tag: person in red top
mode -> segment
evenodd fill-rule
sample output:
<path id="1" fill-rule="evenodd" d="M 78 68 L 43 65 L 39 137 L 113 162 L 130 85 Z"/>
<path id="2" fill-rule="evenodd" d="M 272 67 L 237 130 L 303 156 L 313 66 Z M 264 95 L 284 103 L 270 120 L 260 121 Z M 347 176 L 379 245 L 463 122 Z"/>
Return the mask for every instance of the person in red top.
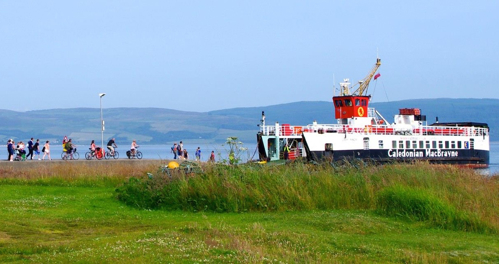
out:
<path id="1" fill-rule="evenodd" d="M 214 151 L 212 151 L 210 157 L 209 161 L 210 159 L 210 162 L 215 162 L 215 155 Z"/>

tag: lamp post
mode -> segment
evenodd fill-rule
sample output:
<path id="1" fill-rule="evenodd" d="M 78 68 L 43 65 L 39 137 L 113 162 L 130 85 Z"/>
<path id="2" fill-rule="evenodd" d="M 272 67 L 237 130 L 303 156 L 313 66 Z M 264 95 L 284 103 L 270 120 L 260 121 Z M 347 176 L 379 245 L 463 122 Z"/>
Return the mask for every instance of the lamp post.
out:
<path id="1" fill-rule="evenodd" d="M 104 124 L 102 108 L 102 97 L 105 96 L 105 93 L 101 93 L 99 94 L 100 100 L 100 105 L 101 121 L 101 149 L 102 153 L 104 151 L 103 144 L 103 134 L 105 127 L 104 129 Z"/>

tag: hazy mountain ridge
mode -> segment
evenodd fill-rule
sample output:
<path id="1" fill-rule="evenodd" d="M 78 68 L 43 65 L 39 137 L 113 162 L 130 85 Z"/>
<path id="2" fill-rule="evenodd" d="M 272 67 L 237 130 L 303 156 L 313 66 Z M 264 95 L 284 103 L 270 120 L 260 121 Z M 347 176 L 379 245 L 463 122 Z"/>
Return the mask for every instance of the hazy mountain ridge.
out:
<path id="1" fill-rule="evenodd" d="M 335 122 L 332 102 L 317 102 L 297 102 L 277 105 L 228 109 L 206 112 L 194 112 L 160 108 L 111 108 L 103 109 L 103 115 L 105 122 L 104 137 L 106 142 L 108 138 L 115 137 L 119 143 L 128 143 L 135 139 L 142 144 L 165 144 L 180 140 L 203 143 L 223 143 L 228 136 L 237 136 L 244 142 L 253 142 L 258 131 L 262 111 L 265 111 L 267 126 L 276 122 L 283 124 L 302 125 L 310 124 L 314 121 L 331 124 Z M 0 132 L 0 140 L 6 141 L 10 138 L 26 141 L 31 137 L 54 141 L 59 140 L 65 135 L 72 138 L 79 144 L 87 144 L 93 139 L 99 142 L 101 137 L 100 116 L 100 108 L 73 108 L 69 109 L 55 109 L 20 112 L 5 110 L 0 110 L 0 121 L 2 125 Z M 496 130 L 499 126 L 499 119 L 493 110 L 499 106 L 499 99 L 456 99 L 440 98 L 438 99 L 420 99 L 389 102 L 371 103 L 370 107 L 376 108 L 387 120 L 392 121 L 399 108 L 420 108 L 423 115 L 427 116 L 428 124 L 434 123 L 437 116 L 440 122 L 467 121 L 488 123 L 491 128 L 491 141 L 499 141 L 499 134 Z"/>

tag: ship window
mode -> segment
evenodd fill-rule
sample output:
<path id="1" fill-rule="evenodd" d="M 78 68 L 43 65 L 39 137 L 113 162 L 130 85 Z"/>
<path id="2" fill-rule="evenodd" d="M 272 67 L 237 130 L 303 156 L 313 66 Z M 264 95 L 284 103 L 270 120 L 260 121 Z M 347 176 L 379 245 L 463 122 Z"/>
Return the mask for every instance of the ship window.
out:
<path id="1" fill-rule="evenodd" d="M 462 142 L 461 141 L 457 141 L 457 148 L 460 149 L 462 148 Z"/>
<path id="2" fill-rule="evenodd" d="M 419 141 L 419 147 L 420 149 L 424 148 L 424 141 Z"/>
<path id="3" fill-rule="evenodd" d="M 436 149 L 437 147 L 437 142 L 436 141 L 432 141 L 432 148 Z"/>
<path id="4" fill-rule="evenodd" d="M 404 144 L 403 141 L 399 141 L 399 149 L 403 149 L 404 148 Z"/>
<path id="5" fill-rule="evenodd" d="M 397 148 L 397 141 L 393 140 L 395 141 L 392 141 L 392 148 L 395 149 Z"/>
<path id="6" fill-rule="evenodd" d="M 360 100 L 359 99 L 355 99 L 355 106 L 359 106 L 360 104 Z"/>
<path id="7" fill-rule="evenodd" d="M 443 149 L 443 141 L 438 141 L 438 147 L 441 149 Z"/>
<path id="8" fill-rule="evenodd" d="M 380 149 L 383 149 L 383 140 L 379 140 L 378 143 Z"/>
<path id="9" fill-rule="evenodd" d="M 411 145 L 411 141 L 407 140 L 409 141 L 406 141 L 406 149 L 410 149 Z"/>
<path id="10" fill-rule="evenodd" d="M 361 102 L 362 106 L 366 106 L 367 104 L 367 103 L 366 99 L 362 99 Z"/>
<path id="11" fill-rule="evenodd" d="M 416 149 L 417 147 L 417 141 L 412 141 L 412 148 Z"/>
<path id="12" fill-rule="evenodd" d="M 343 105 L 342 101 L 341 100 L 337 100 L 336 102 L 336 106 L 338 107 L 342 107 Z"/>
<path id="13" fill-rule="evenodd" d="M 430 146 L 430 141 L 426 141 L 425 144 L 426 142 L 426 148 L 428 148 L 429 150 Z"/>
<path id="14" fill-rule="evenodd" d="M 451 141 L 451 148 L 454 149 L 456 148 L 456 144 L 455 141 Z"/>
<path id="15" fill-rule="evenodd" d="M 350 99 L 345 99 L 345 105 L 348 106 L 352 106 L 352 103 Z"/>
<path id="16" fill-rule="evenodd" d="M 448 149 L 449 149 L 450 145 L 449 147 L 449 141 L 445 141 L 445 148 Z"/>

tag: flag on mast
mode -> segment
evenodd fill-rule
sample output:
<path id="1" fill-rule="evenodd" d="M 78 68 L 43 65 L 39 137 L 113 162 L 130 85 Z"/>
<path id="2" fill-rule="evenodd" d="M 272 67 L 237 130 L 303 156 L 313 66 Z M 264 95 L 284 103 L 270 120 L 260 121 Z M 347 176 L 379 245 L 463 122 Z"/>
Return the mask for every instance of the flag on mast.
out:
<path id="1" fill-rule="evenodd" d="M 379 73 L 374 76 L 374 80 L 375 80 L 380 77 L 380 73 Z"/>

